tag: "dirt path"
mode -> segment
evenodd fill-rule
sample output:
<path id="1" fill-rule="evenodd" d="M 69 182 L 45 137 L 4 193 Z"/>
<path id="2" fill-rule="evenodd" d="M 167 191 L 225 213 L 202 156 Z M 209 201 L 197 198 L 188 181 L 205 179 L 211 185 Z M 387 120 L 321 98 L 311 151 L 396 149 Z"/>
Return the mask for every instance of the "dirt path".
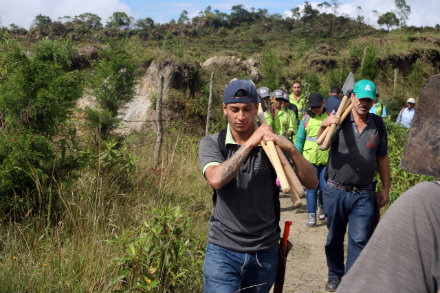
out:
<path id="1" fill-rule="evenodd" d="M 281 217 L 280 226 L 283 231 L 285 221 L 292 221 L 289 238 L 293 245 L 293 247 L 288 256 L 286 267 L 286 271 L 284 287 L 284 292 L 325 292 L 324 287 L 327 280 L 327 268 L 324 250 L 327 234 L 326 222 L 317 221 L 317 226 L 311 227 L 306 225 L 307 220 L 306 199 L 302 198 L 302 206 L 294 210 L 289 196 L 280 194 L 281 210 Z"/>

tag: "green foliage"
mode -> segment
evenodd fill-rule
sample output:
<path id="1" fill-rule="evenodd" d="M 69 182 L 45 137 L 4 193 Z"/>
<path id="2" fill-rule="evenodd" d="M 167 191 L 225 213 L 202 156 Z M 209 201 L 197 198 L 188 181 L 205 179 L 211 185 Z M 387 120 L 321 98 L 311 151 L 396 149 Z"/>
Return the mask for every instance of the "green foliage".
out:
<path id="1" fill-rule="evenodd" d="M 70 69 L 73 50 L 70 42 L 53 42 L 45 40 L 38 43 L 31 57 L 27 57 L 18 46 L 11 44 L 5 57 L 7 61 L 9 69 L 4 81 L 0 86 L 0 108 L 8 125 L 14 128 L 24 127 L 33 132 L 45 135 L 54 135 L 58 127 L 68 116 L 72 104 L 82 93 L 82 84 L 83 78 L 79 71 Z"/>
<path id="2" fill-rule="evenodd" d="M 337 68 L 329 71 L 328 74 L 328 87 L 329 91 L 332 87 L 336 86 L 339 86 L 342 90 L 342 88 L 349 73 L 350 72 L 349 69 L 344 67 L 345 68 L 340 67 L 342 68 Z"/>
<path id="3" fill-rule="evenodd" d="M 363 66 L 361 67 L 360 78 L 361 79 L 368 79 L 374 82 L 379 72 L 377 53 L 377 50 L 373 47 L 372 47 L 367 50 L 365 57 Z"/>
<path id="4" fill-rule="evenodd" d="M 82 75 L 77 71 L 71 69 L 72 45 L 68 42 L 52 42 L 47 40 L 39 41 L 28 57 L 14 41 L 8 40 L 3 44 L 1 52 L 4 58 L 7 72 L 3 77 L 3 81 L 0 85 L 0 108 L 2 128 L 0 135 L 1 146 L 0 151 L 0 195 L 2 199 L 1 212 L 4 213 L 13 210 L 18 214 L 26 212 L 30 209 L 34 208 L 40 211 L 51 204 L 51 198 L 45 198 L 50 195 L 44 192 L 48 188 L 61 180 L 71 171 L 79 167 L 78 154 L 76 153 L 75 131 L 72 126 L 65 123 L 69 116 L 72 103 L 82 95 Z"/>
<path id="5" fill-rule="evenodd" d="M 92 128 L 96 129 L 100 135 L 106 135 L 110 131 L 116 127 L 118 120 L 116 117 L 121 106 L 129 101 L 134 97 L 137 73 L 136 72 L 137 64 L 123 46 L 123 44 L 112 42 L 109 49 L 101 52 L 101 59 L 94 63 L 94 73 L 91 82 L 92 89 L 98 103 L 98 109 L 87 108 L 86 113 L 87 117 L 91 123 Z"/>
<path id="6" fill-rule="evenodd" d="M 265 48 L 263 51 L 262 56 L 262 63 L 261 70 L 262 80 L 261 84 L 273 90 L 278 88 L 281 86 L 282 62 L 279 58 L 277 52 L 274 50 Z"/>
<path id="7" fill-rule="evenodd" d="M 128 16 L 125 12 L 114 12 L 107 23 L 107 27 L 121 29 L 127 30 L 126 29 L 130 28 L 131 23 L 133 22 L 133 18 Z"/>
<path id="8" fill-rule="evenodd" d="M 197 292 L 202 290 L 203 245 L 201 240 L 195 238 L 191 231 L 189 217 L 183 214 L 179 208 L 172 208 L 167 207 L 160 209 L 153 209 L 148 215 L 141 228 L 128 230 L 121 235 L 116 237 L 110 242 L 116 249 L 115 253 L 119 256 L 113 260 L 115 265 L 119 268 L 119 276 L 109 284 L 109 288 L 120 283 L 123 291 L 154 292 Z"/>
<path id="9" fill-rule="evenodd" d="M 174 36 L 171 32 L 168 32 L 165 37 L 162 44 L 162 48 L 167 51 L 173 55 L 180 57 L 184 56 L 183 55 L 183 47 L 178 38 Z"/>
<path id="10" fill-rule="evenodd" d="M 396 15 L 392 12 L 387 12 L 379 17 L 377 22 L 380 26 L 385 25 L 387 26 L 388 31 L 389 31 L 391 27 L 400 25 L 399 24 L 399 20 Z"/>
<path id="11" fill-rule="evenodd" d="M 411 9 L 409 5 L 407 5 L 405 0 L 395 0 L 395 5 L 397 9 L 397 13 L 399 17 L 399 19 L 401 26 L 405 26 L 406 24 L 406 22 L 411 12 Z"/>
<path id="12" fill-rule="evenodd" d="M 404 192 L 413 186 L 420 182 L 434 180 L 434 178 L 428 176 L 416 174 L 405 171 L 400 168 L 400 162 L 408 133 L 407 129 L 388 120 L 387 119 L 386 124 L 388 136 L 388 153 L 390 161 L 390 167 L 391 189 L 389 199 L 389 205 L 401 195 Z M 380 179 L 377 174 L 377 179 Z"/>
<path id="13" fill-rule="evenodd" d="M 426 81 L 430 76 L 431 75 L 427 73 L 423 64 L 420 60 L 417 60 L 412 67 L 410 74 L 409 73 L 407 80 L 411 83 L 411 87 L 409 91 L 410 96 L 414 97 L 418 96 Z"/>

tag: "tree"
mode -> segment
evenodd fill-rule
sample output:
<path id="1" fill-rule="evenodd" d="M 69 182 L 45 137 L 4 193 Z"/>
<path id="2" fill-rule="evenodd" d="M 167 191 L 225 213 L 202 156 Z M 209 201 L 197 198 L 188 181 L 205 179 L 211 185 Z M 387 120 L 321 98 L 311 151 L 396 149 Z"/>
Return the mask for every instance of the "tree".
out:
<path id="1" fill-rule="evenodd" d="M 189 23 L 190 20 L 189 19 L 187 10 L 183 10 L 177 22 L 179 25 L 183 25 Z"/>
<path id="2" fill-rule="evenodd" d="M 115 28 L 120 29 L 125 29 L 125 30 L 129 29 L 131 24 L 133 20 L 133 18 L 128 16 L 125 12 L 114 12 L 107 23 L 107 27 Z"/>
<path id="3" fill-rule="evenodd" d="M 140 19 L 135 23 L 135 27 L 141 30 L 146 30 L 154 28 L 155 25 L 153 19 L 152 19 L 149 17 L 148 17 L 144 19 Z"/>
<path id="4" fill-rule="evenodd" d="M 250 12 L 246 10 L 242 4 L 238 5 L 236 5 L 232 6 L 231 11 L 232 11 L 230 15 L 229 16 L 229 20 L 232 25 L 238 25 L 241 23 L 250 23 L 252 20 L 252 16 Z"/>
<path id="5" fill-rule="evenodd" d="M 91 13 L 83 13 L 75 17 L 75 20 L 81 23 L 83 23 L 86 28 L 91 29 L 98 29 L 102 28 L 101 19 L 98 15 Z"/>
<path id="6" fill-rule="evenodd" d="M 295 7 L 295 8 L 291 10 L 292 14 L 292 18 L 295 20 L 299 20 L 301 16 L 301 14 L 300 7 L 299 6 Z"/>
<path id="7" fill-rule="evenodd" d="M 1 44 L 0 67 L 7 69 L 8 74 L 4 76 L 0 85 L 0 111 L 3 116 L 3 124 L 0 133 L 0 187 L 1 202 L 0 207 L 0 213 L 13 209 L 18 213 L 30 210 L 39 211 L 54 202 L 58 197 L 51 193 L 58 189 L 54 187 L 78 164 L 78 152 L 74 142 L 75 130 L 66 123 L 70 115 L 73 104 L 82 94 L 83 78 L 80 72 L 72 69 L 71 60 L 75 54 L 70 42 L 53 42 L 45 39 L 36 44 L 29 54 L 16 43 L 10 40 Z M 53 188 L 52 192 L 45 192 L 50 184 Z"/>
<path id="8" fill-rule="evenodd" d="M 397 10 L 396 12 L 399 17 L 400 25 L 402 26 L 406 26 L 406 22 L 411 12 L 411 9 L 409 5 L 407 5 L 405 0 L 395 0 L 395 5 Z"/>
<path id="9" fill-rule="evenodd" d="M 32 28 L 39 32 L 41 35 L 45 36 L 49 34 L 50 27 L 52 23 L 52 21 L 50 18 L 50 17 L 39 14 L 35 17 L 35 18 L 33 22 Z"/>
<path id="10" fill-rule="evenodd" d="M 362 8 L 361 6 L 357 6 L 357 14 L 356 21 L 359 23 L 363 23 L 364 21 L 364 16 L 362 16 Z"/>
<path id="11" fill-rule="evenodd" d="M 307 1 L 305 1 L 303 11 L 303 20 L 307 20 L 312 19 L 318 15 L 319 13 L 319 11 L 313 8 L 313 6 Z"/>
<path id="12" fill-rule="evenodd" d="M 86 113 L 88 120 L 89 118 L 91 128 L 97 129 L 98 135 L 104 136 L 108 134 L 110 130 L 114 129 L 119 121 L 117 118 L 118 113 L 123 104 L 129 101 L 134 97 L 136 81 L 136 64 L 131 56 L 125 49 L 123 44 L 115 43 L 110 43 L 110 49 L 101 51 L 101 59 L 93 64 L 94 74 L 94 78 L 90 80 L 93 92 L 99 105 L 99 109 L 86 108 Z"/>
<path id="13" fill-rule="evenodd" d="M 387 12 L 379 17 L 378 21 L 377 21 L 380 26 L 385 25 L 389 31 L 391 27 L 400 25 L 399 24 L 399 20 L 396 15 L 392 12 Z"/>

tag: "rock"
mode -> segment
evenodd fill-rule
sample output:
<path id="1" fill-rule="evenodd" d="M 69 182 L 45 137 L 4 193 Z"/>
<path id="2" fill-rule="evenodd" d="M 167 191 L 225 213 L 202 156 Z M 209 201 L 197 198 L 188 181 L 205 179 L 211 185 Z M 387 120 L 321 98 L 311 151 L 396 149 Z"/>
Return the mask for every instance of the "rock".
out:
<path id="1" fill-rule="evenodd" d="M 248 59 L 243 61 L 243 60 L 234 56 L 214 56 L 214 57 L 207 59 L 202 65 L 203 68 L 207 68 L 216 66 L 224 68 L 236 68 L 240 71 L 244 70 L 248 72 L 252 78 L 257 82 L 260 78 L 259 68 L 260 64 L 258 60 L 254 58 Z"/>

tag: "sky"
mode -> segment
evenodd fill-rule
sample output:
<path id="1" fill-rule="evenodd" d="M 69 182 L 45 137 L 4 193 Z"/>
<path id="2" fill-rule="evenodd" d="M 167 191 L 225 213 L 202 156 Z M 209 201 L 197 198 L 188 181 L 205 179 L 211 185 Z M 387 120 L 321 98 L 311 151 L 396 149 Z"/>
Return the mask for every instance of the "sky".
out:
<path id="1" fill-rule="evenodd" d="M 242 4 L 247 10 L 263 8 L 268 10 L 269 14 L 277 13 L 286 16 L 290 15 L 290 10 L 298 6 L 303 7 L 305 1 L 299 0 L 272 1 L 260 0 L 249 1 L 245 0 L 231 1 L 227 0 L 221 1 L 162 0 L 158 1 L 136 0 L 0 0 L 0 26 L 9 27 L 10 23 L 29 29 L 38 13 L 50 17 L 53 22 L 65 16 L 73 17 L 87 12 L 96 14 L 101 17 L 101 23 L 105 24 L 114 11 L 122 11 L 136 20 L 151 17 L 155 23 L 165 23 L 173 19 L 177 20 L 182 11 L 186 10 L 190 18 L 196 16 L 199 12 L 205 10 L 206 6 L 211 6 L 212 11 L 218 10 L 229 14 L 232 6 Z M 377 16 L 374 15 L 373 10 L 377 11 L 381 14 L 395 9 L 394 0 L 339 0 L 340 5 L 337 14 L 340 15 L 345 14 L 355 19 L 360 11 L 356 8 L 361 7 L 360 14 L 364 17 L 366 22 L 377 27 Z M 427 0 L 423 1 L 413 0 L 405 0 L 411 8 L 411 13 L 406 25 L 423 26 L 434 26 L 440 23 L 440 0 Z M 308 0 L 315 7 L 326 0 L 318 1 Z M 331 4 L 331 0 L 326 1 Z"/>

